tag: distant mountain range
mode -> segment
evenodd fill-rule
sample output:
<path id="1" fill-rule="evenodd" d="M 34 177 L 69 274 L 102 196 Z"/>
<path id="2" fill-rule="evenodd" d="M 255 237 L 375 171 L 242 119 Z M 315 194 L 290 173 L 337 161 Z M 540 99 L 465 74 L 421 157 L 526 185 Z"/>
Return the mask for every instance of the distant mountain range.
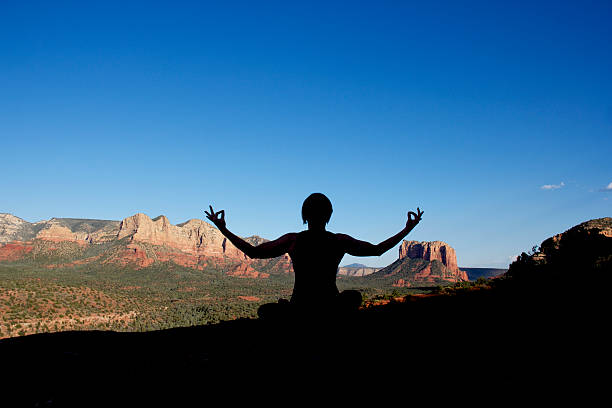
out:
<path id="1" fill-rule="evenodd" d="M 363 264 L 355 263 L 338 268 L 338 274 L 342 276 L 359 277 L 366 276 L 371 274 L 383 268 L 378 267 L 369 267 Z"/>
<path id="2" fill-rule="evenodd" d="M 345 268 L 371 268 L 363 264 L 357 263 L 351 263 L 353 264 L 349 264 L 342 267 Z"/>
<path id="3" fill-rule="evenodd" d="M 121 223 L 121 221 L 89 219 L 63 218 L 54 218 L 33 223 L 28 222 L 11 214 L 4 213 L 0 213 L 0 243 L 4 243 L 14 241 L 29 241 L 36 238 L 44 238 L 49 236 L 49 233 L 60 232 L 67 238 L 79 240 L 101 241 L 101 236 L 105 236 L 110 239 L 119 227 Z M 72 234 L 71 237 L 65 233 Z"/>
<path id="4" fill-rule="evenodd" d="M 214 227 L 207 222 L 197 219 L 192 219 L 177 225 L 172 225 L 164 215 L 152 219 L 146 215 L 139 213 L 119 221 L 89 219 L 55 218 L 45 221 L 31 223 L 10 214 L 0 214 L 0 243 L 4 243 L 0 248 L 0 261 L 26 261 L 35 257 L 39 260 L 48 257 L 57 258 L 59 254 L 62 261 L 51 265 L 89 264 L 100 263 L 115 264 L 140 270 L 158 262 L 172 262 L 179 265 L 200 270 L 215 265 L 226 269 L 228 275 L 243 277 L 262 278 L 268 277 L 271 269 L 275 272 L 286 273 L 292 271 L 288 255 L 270 260 L 251 260 L 235 247 Z M 244 239 L 256 245 L 265 241 L 262 237 L 252 236 Z M 58 253 L 60 246 L 62 253 Z"/>
<path id="5" fill-rule="evenodd" d="M 200 219 L 192 219 L 173 226 L 166 217 L 161 215 L 152 219 L 145 214 L 139 213 L 119 221 L 90 219 L 58 218 L 31 223 L 11 214 L 2 213 L 0 217 L 0 261 L 26 261 L 36 258 L 38 263 L 45 258 L 54 259 L 46 267 L 55 268 L 87 264 L 114 264 L 135 269 L 142 269 L 161 262 L 170 262 L 189 268 L 202 270 L 209 267 L 220 267 L 225 270 L 227 275 L 248 278 L 267 278 L 272 274 L 292 274 L 291 260 L 287 254 L 271 260 L 254 260 L 247 257 L 225 238 L 214 226 Z M 427 242 L 405 241 L 400 245 L 398 261 L 384 268 L 368 267 L 362 264 L 353 264 L 341 267 L 338 272 L 340 276 L 360 278 L 368 277 L 368 281 L 377 281 L 384 285 L 406 287 L 414 285 L 448 282 L 467 281 L 468 275 L 457 267 L 455 251 L 451 246 L 441 241 Z M 257 236 L 244 238 L 255 246 L 267 240 Z"/>

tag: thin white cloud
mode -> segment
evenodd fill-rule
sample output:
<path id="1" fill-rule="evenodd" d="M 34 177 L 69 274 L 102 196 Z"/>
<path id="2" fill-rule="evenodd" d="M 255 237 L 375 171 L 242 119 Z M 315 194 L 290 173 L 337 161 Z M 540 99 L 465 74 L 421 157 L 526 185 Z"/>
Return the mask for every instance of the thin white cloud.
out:
<path id="1" fill-rule="evenodd" d="M 598 190 L 601 192 L 612 192 L 612 182 L 610 182 L 605 188 Z"/>
<path id="2" fill-rule="evenodd" d="M 566 184 L 564 182 L 560 182 L 562 183 L 556 185 L 552 184 L 543 185 L 542 184 L 541 189 L 546 190 L 553 190 L 561 188 Z"/>

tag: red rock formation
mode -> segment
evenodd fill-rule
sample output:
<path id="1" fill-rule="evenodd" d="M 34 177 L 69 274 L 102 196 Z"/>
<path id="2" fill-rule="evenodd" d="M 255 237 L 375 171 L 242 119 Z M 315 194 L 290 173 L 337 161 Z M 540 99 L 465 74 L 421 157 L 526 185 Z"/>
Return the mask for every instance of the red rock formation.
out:
<path id="1" fill-rule="evenodd" d="M 204 266 L 206 262 L 206 257 L 202 256 L 198 256 L 180 252 L 169 252 L 154 250 L 155 256 L 157 261 L 164 262 L 172 262 L 178 265 L 195 269 L 203 270 Z"/>
<path id="2" fill-rule="evenodd" d="M 409 287 L 413 285 L 410 282 L 400 278 L 400 279 L 393 283 L 392 286 L 395 287 Z"/>
<path id="3" fill-rule="evenodd" d="M 36 234 L 35 238 L 47 241 L 56 242 L 74 242 L 82 246 L 93 243 L 97 243 L 106 242 L 115 239 L 118 231 L 118 227 L 115 222 L 109 220 L 110 225 L 105 226 L 97 230 L 87 231 L 89 230 L 80 230 L 74 231 L 64 225 L 61 225 L 61 219 L 52 219 L 48 221 L 40 222 L 45 226 Z"/>
<path id="4" fill-rule="evenodd" d="M 270 274 L 257 272 L 251 265 L 254 261 L 247 257 L 222 235 L 220 231 L 205 221 L 197 219 L 192 219 L 182 224 L 172 225 L 164 215 L 153 220 L 144 214 L 140 213 L 133 216 L 126 218 L 121 222 L 117 235 L 117 239 L 128 238 L 131 243 L 142 242 L 171 249 L 167 251 L 154 251 L 158 261 L 171 261 L 184 266 L 201 269 L 208 259 L 213 258 L 222 262 L 237 261 L 241 264 L 227 274 L 231 276 L 257 278 L 266 278 Z M 275 267 L 288 273 L 292 271 L 291 261 L 288 255 L 284 255 Z"/>
<path id="5" fill-rule="evenodd" d="M 69 263 L 57 264 L 52 264 L 46 265 L 46 268 L 52 269 L 55 268 L 61 268 L 70 267 L 78 265 L 82 265 L 87 264 L 93 262 L 97 260 L 102 256 L 100 255 L 99 255 L 87 258 L 73 261 Z"/>
<path id="6" fill-rule="evenodd" d="M 459 281 L 468 281 L 467 272 L 465 272 L 458 269 L 455 250 L 451 246 L 444 242 L 440 241 L 427 242 L 409 241 L 404 240 L 399 249 L 399 259 L 407 257 L 412 258 L 423 259 L 429 261 L 437 260 L 444 264 L 449 272 Z M 426 271 L 419 272 L 421 278 L 426 280 Z"/>
<path id="7" fill-rule="evenodd" d="M 108 241 L 125 239 L 127 245 L 104 261 L 145 268 L 155 262 L 172 262 L 183 266 L 202 270 L 210 262 L 223 265 L 234 265 L 238 263 L 247 265 L 229 272 L 233 276 L 262 278 L 270 275 L 255 271 L 269 262 L 273 262 L 275 270 L 288 273 L 293 271 L 290 259 L 286 254 L 281 259 L 267 260 L 253 260 L 247 257 L 224 237 L 219 230 L 203 220 L 193 219 L 182 224 L 172 225 L 166 217 L 162 216 L 152 219 L 144 214 L 140 213 L 126 218 L 122 222 L 99 220 L 71 219 L 53 219 L 32 224 L 8 214 L 0 214 L 0 242 L 16 241 L 13 236 L 19 238 L 30 234 L 30 238 L 42 241 L 55 242 L 74 242 L 81 246 L 86 246 Z M 0 248 L 0 261 L 18 259 L 34 248 L 13 243 Z M 262 238 L 250 236 L 247 240 L 256 245 L 266 241 Z M 55 264 L 48 267 L 61 267 L 69 264 Z M 51 251 L 56 250 L 47 245 L 44 250 Z M 36 233 L 33 225 L 37 225 L 40 230 Z"/>
<path id="8" fill-rule="evenodd" d="M 237 266 L 231 271 L 227 273 L 227 275 L 242 278 L 268 278 L 270 275 L 266 273 L 259 272 L 253 269 L 248 263 L 242 263 Z"/>
<path id="9" fill-rule="evenodd" d="M 289 255 L 287 254 L 283 254 L 285 255 L 282 255 L 280 260 L 276 265 L 276 269 L 286 274 L 291 273 L 293 272 L 293 268 L 291 259 Z"/>
<path id="10" fill-rule="evenodd" d="M 254 302 L 262 300 L 258 297 L 254 296 L 238 296 L 237 298 L 244 300 Z"/>
<path id="11" fill-rule="evenodd" d="M 225 238 L 218 230 L 203 220 L 192 219 L 185 223 L 177 226 L 171 224 L 165 216 L 161 216 L 154 220 L 144 214 L 140 213 L 133 216 L 126 218 L 121 222 L 117 236 L 118 240 L 129 236 L 130 242 L 143 242 L 177 249 L 182 252 L 198 256 L 217 257 L 228 257 L 238 260 L 242 260 L 246 258 L 244 254 L 229 242 Z"/>
<path id="12" fill-rule="evenodd" d="M 27 243 L 21 242 L 10 242 L 0 247 L 0 261 L 12 261 L 20 259 L 28 253 L 32 251 L 33 247 Z"/>
<path id="13" fill-rule="evenodd" d="M 241 265 L 227 274 L 232 276 L 256 278 L 266 278 L 269 274 L 256 272 L 250 265 L 253 261 L 247 257 L 224 237 L 217 229 L 203 220 L 193 219 L 178 225 L 172 225 L 164 215 L 153 220 L 144 214 L 140 213 L 122 220 L 117 235 L 117 239 L 128 238 L 131 243 L 142 242 L 170 249 L 166 251 L 154 251 L 158 261 L 171 261 L 184 266 L 202 269 L 207 259 L 214 258 L 221 262 L 238 261 Z M 290 264 L 284 257 L 279 264 L 282 269 L 290 269 Z"/>
<path id="14" fill-rule="evenodd" d="M 42 230 L 36 235 L 36 238 L 48 241 L 55 242 L 75 242 L 81 245 L 85 245 L 89 243 L 88 236 L 89 238 L 89 234 L 83 232 L 75 233 L 68 228 L 64 226 L 56 225 L 51 225 L 50 227 Z"/>
<path id="15" fill-rule="evenodd" d="M 416 273 L 414 279 L 417 281 L 427 281 L 432 282 L 436 279 L 431 275 L 431 263 L 424 268 L 420 271 Z"/>
<path id="16" fill-rule="evenodd" d="M 115 256 L 105 261 L 106 263 L 110 262 L 117 263 L 125 265 L 132 265 L 138 268 L 143 268 L 149 266 L 154 263 L 154 259 L 148 258 L 146 251 L 139 246 L 135 244 L 128 244 L 126 248 Z"/>

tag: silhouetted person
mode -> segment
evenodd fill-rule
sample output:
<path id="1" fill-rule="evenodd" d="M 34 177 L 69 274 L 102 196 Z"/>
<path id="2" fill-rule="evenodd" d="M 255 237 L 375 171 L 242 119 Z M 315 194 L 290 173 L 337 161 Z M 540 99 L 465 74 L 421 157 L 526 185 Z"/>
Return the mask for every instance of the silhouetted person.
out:
<path id="1" fill-rule="evenodd" d="M 361 294 L 357 291 L 344 291 L 340 294 L 336 284 L 336 276 L 339 264 L 345 254 L 356 256 L 380 256 L 400 242 L 421 220 L 423 213 L 418 207 L 416 213 L 409 211 L 405 228 L 393 236 L 376 245 L 356 239 L 348 235 L 326 231 L 325 227 L 333 213 L 332 204 L 326 196 L 320 193 L 313 193 L 303 202 L 302 215 L 303 222 L 308 224 L 308 229 L 298 233 L 288 233 L 277 239 L 254 246 L 235 235 L 227 229 L 224 217 L 224 209 L 215 213 L 211 205 L 210 212 L 205 211 L 208 219 L 212 221 L 227 239 L 250 258 L 273 258 L 288 253 L 292 261 L 295 277 L 294 287 L 290 302 L 281 299 L 278 304 L 263 305 L 258 312 L 260 317 L 283 314 L 279 309 L 287 310 L 287 302 L 297 311 L 326 311 L 330 309 L 343 310 L 356 310 L 361 304 Z"/>

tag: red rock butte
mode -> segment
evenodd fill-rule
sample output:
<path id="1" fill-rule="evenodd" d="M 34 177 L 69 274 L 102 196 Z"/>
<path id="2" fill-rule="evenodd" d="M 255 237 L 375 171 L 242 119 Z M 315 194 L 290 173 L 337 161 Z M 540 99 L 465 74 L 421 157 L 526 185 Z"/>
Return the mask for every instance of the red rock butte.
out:
<path id="1" fill-rule="evenodd" d="M 399 251 L 399 259 L 405 258 L 422 259 L 429 261 L 438 260 L 453 274 L 457 276 L 457 281 L 467 281 L 468 277 L 466 272 L 459 269 L 457 265 L 456 252 L 450 245 L 442 241 L 435 241 L 429 242 L 425 241 L 421 242 L 417 241 L 408 241 L 404 240 L 400 246 Z"/>

